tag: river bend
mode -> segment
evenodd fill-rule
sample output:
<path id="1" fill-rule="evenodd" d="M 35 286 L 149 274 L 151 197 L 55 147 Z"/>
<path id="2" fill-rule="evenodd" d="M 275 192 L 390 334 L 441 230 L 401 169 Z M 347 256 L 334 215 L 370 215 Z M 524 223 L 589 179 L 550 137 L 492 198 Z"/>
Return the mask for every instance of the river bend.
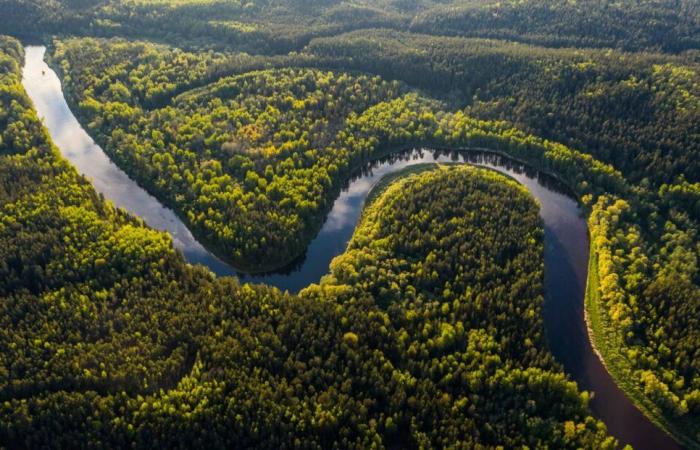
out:
<path id="1" fill-rule="evenodd" d="M 502 156 L 477 151 L 445 152 L 421 149 L 407 150 L 367 165 L 350 180 L 334 203 L 322 228 L 299 260 L 285 270 L 263 275 L 247 275 L 233 269 L 203 247 L 176 214 L 139 186 L 117 167 L 85 131 L 71 111 L 64 97 L 59 78 L 43 60 L 46 49 L 41 46 L 27 46 L 22 82 L 37 111 L 62 154 L 85 176 L 91 180 L 96 190 L 116 205 L 139 217 L 151 227 L 171 234 L 175 246 L 181 251 L 188 262 L 202 264 L 218 275 L 237 275 L 245 282 L 264 283 L 295 292 L 320 279 L 328 270 L 331 259 L 344 252 L 360 216 L 365 199 L 376 182 L 386 175 L 411 165 L 429 162 L 460 162 L 490 168 L 510 176 L 525 186 L 538 202 L 545 229 L 544 248 L 545 280 L 544 322 L 551 351 L 580 388 L 595 392 L 590 404 L 594 414 L 605 422 L 610 432 L 624 444 L 628 443 L 639 449 L 666 449 L 681 448 L 669 436 L 655 426 L 633 405 L 616 385 L 592 349 L 585 324 L 583 306 L 589 255 L 589 242 L 587 224 L 575 200 L 566 194 L 567 190 L 552 178 Z"/>

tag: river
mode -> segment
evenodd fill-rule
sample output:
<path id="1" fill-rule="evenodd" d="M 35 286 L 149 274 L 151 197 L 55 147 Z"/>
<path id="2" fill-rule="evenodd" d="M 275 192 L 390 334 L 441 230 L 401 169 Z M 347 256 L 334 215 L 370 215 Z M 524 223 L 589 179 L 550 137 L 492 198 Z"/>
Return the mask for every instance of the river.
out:
<path id="1" fill-rule="evenodd" d="M 594 415 L 604 421 L 610 432 L 624 444 L 631 444 L 634 448 L 651 450 L 680 448 L 678 444 L 649 421 L 629 400 L 617 386 L 592 349 L 585 324 L 583 305 L 588 266 L 589 244 L 587 225 L 577 203 L 555 179 L 502 156 L 481 151 L 438 151 L 423 149 L 406 150 L 387 158 L 369 163 L 350 180 L 335 202 L 320 231 L 299 260 L 285 270 L 263 275 L 247 275 L 237 271 L 220 260 L 201 245 L 173 211 L 165 207 L 117 167 L 85 131 L 71 111 L 64 97 L 59 78 L 43 60 L 46 49 L 41 46 L 27 46 L 22 82 L 37 111 L 62 154 L 85 176 L 91 180 L 96 190 L 112 202 L 144 220 L 150 227 L 170 233 L 176 246 L 190 263 L 204 265 L 219 276 L 235 275 L 247 282 L 270 284 L 293 293 L 318 280 L 328 271 L 330 260 L 344 251 L 360 216 L 365 199 L 373 186 L 384 176 L 410 165 L 428 162 L 460 162 L 487 167 L 510 176 L 525 186 L 539 203 L 545 230 L 544 246 L 545 288 L 544 322 L 551 351 L 579 387 L 595 393 L 590 405 Z"/>

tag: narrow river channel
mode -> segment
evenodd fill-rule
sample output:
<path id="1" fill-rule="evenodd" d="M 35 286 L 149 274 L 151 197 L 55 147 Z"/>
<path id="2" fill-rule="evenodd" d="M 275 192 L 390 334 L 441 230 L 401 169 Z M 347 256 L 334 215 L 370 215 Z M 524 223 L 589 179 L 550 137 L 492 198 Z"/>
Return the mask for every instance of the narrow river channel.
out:
<path id="1" fill-rule="evenodd" d="M 44 61 L 45 47 L 27 45 L 23 84 L 61 153 L 84 175 L 91 180 L 96 190 L 112 202 L 144 220 L 151 227 L 168 232 L 172 235 L 174 244 L 191 264 L 203 264 L 218 275 L 237 275 L 245 282 L 264 283 L 294 292 L 320 279 L 327 272 L 331 259 L 344 251 L 361 213 L 364 201 L 374 184 L 384 176 L 410 165 L 428 162 L 460 162 L 487 167 L 508 175 L 524 185 L 538 201 L 545 229 L 545 296 L 544 319 L 547 335 L 553 354 L 581 389 L 592 391 L 594 395 L 590 405 L 595 415 L 605 422 L 610 432 L 624 444 L 630 444 L 637 449 L 670 449 L 681 448 L 669 436 L 655 426 L 633 405 L 616 385 L 592 349 L 584 321 L 583 302 L 587 275 L 589 248 L 587 225 L 575 200 L 566 194 L 567 190 L 552 178 L 501 156 L 479 151 L 446 152 L 421 149 L 407 150 L 368 165 L 351 179 L 334 204 L 322 228 L 305 253 L 295 264 L 280 272 L 262 275 L 248 275 L 239 272 L 224 263 L 204 248 L 194 237 L 177 215 L 140 187 L 115 165 L 86 132 L 72 113 L 63 95 L 60 80 Z"/>

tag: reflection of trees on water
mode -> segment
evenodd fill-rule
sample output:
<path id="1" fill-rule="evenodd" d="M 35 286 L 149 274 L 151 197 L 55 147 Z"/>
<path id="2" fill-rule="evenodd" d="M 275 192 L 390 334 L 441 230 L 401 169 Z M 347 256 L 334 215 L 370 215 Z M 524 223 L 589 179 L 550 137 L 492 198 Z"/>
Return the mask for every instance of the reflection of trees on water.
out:
<path id="1" fill-rule="evenodd" d="M 465 162 L 470 164 L 502 169 L 535 180 L 544 187 L 555 192 L 576 199 L 570 189 L 553 175 L 541 171 L 523 162 L 516 160 L 501 153 L 480 148 L 446 149 L 410 148 L 412 149 L 401 150 L 368 162 L 355 171 L 351 177 L 343 185 L 343 190 L 347 189 L 356 180 L 373 175 L 373 171 L 381 167 L 398 163 L 425 159 L 428 154 L 435 160 L 445 157 L 455 162 Z"/>
<path id="2" fill-rule="evenodd" d="M 393 165 L 398 170 L 412 163 L 447 161 L 458 163 L 465 163 L 490 168 L 520 176 L 524 176 L 535 181 L 548 190 L 573 198 L 570 189 L 552 175 L 540 171 L 524 163 L 498 153 L 484 149 L 445 149 L 411 148 L 392 152 L 379 158 L 367 162 L 357 169 L 341 186 L 341 192 L 348 191 L 353 184 L 364 179 L 373 177 L 380 168 L 386 170 L 385 176 L 395 171 Z M 264 279 L 275 275 L 289 277 L 300 271 L 307 261 L 307 251 L 306 251 L 288 265 L 280 269 L 252 276 L 245 273 L 237 273 L 243 280 L 263 283 L 272 281 Z M 325 223 L 333 208 L 324 215 L 323 223 Z"/>

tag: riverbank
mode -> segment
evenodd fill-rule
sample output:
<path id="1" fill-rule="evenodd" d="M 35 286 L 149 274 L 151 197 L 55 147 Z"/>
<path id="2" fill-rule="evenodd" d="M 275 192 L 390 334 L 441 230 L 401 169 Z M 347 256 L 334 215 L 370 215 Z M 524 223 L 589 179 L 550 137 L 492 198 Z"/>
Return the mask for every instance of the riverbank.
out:
<path id="1" fill-rule="evenodd" d="M 675 424 L 667 418 L 657 405 L 652 402 L 641 390 L 639 383 L 635 382 L 634 370 L 628 359 L 622 352 L 625 348 L 623 337 L 612 325 L 607 313 L 602 304 L 599 291 L 598 258 L 593 243 L 591 243 L 588 274 L 585 299 L 585 319 L 592 348 L 615 382 L 635 406 L 655 425 L 673 438 L 685 448 L 695 450 L 700 449 L 700 445 L 693 435 L 700 431 L 700 426 L 691 423 Z"/>

